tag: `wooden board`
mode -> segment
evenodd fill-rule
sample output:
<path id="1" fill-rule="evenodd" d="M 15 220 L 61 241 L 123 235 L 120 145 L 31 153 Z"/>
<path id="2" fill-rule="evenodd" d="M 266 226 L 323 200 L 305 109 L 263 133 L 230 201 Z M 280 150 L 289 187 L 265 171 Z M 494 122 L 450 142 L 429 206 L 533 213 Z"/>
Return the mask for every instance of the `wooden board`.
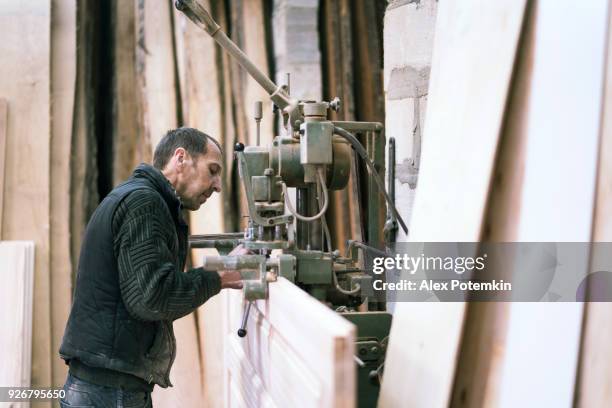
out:
<path id="1" fill-rule="evenodd" d="M 0 239 L 2 239 L 2 223 L 3 213 L 4 191 L 5 159 L 6 147 L 8 128 L 8 104 L 6 99 L 0 97 Z"/>
<path id="2" fill-rule="evenodd" d="M 585 317 L 583 325 L 581 352 L 581 358 L 577 375 L 575 406 L 579 407 L 608 406 L 612 404 L 612 389 L 609 385 L 612 380 L 612 367 L 609 363 L 612 355 L 609 345 L 609 340 L 612 335 L 612 303 L 589 302 L 585 304 Z M 609 9 L 608 32 L 605 82 L 603 100 L 603 109 L 599 150 L 598 170 L 593 227 L 593 242 L 612 242 L 612 219 L 609 212 L 612 207 L 612 32 L 610 28 L 612 24 L 612 8 Z M 590 271 L 606 270 L 600 268 L 597 254 L 591 254 Z"/>
<path id="3" fill-rule="evenodd" d="M 36 323 L 33 329 L 32 354 L 32 383 L 39 386 L 51 386 L 51 354 L 49 255 L 49 190 L 51 181 L 49 173 L 50 129 L 50 0 L 28 3 L 3 2 L 0 6 L 0 14 L 2 62 L 0 66 L 0 88 L 4 97 L 10 101 L 4 183 L 4 212 L 2 228 L 3 240 L 33 240 L 36 246 L 34 298 L 33 312 Z"/>
<path id="4" fill-rule="evenodd" d="M 177 85 L 175 75 L 175 67 L 172 13 L 172 3 L 146 0 L 139 4 L 138 32 L 144 46 L 139 48 L 137 59 L 143 73 L 144 80 L 142 92 L 142 109 L 143 113 L 145 137 L 151 149 L 149 159 L 152 159 L 153 152 L 159 141 L 168 130 L 176 128 L 178 124 L 177 117 Z"/>
<path id="5" fill-rule="evenodd" d="M 66 1 L 52 0 L 51 9 L 51 110 L 52 127 L 51 129 L 50 174 L 52 181 L 50 191 L 50 249 L 51 263 L 50 268 L 51 290 L 52 366 L 52 379 L 54 387 L 61 387 L 66 380 L 67 366 L 56 354 L 59 349 L 70 310 L 72 293 L 72 270 L 70 250 L 70 177 L 71 173 L 70 162 L 71 148 L 76 76 L 76 1 L 72 0 Z"/>
<path id="6" fill-rule="evenodd" d="M 94 56 L 99 45 L 95 38 L 100 32 L 96 25 L 98 14 L 95 9 L 98 5 L 91 2 L 79 2 L 77 10 L 78 15 L 77 38 L 77 55 L 76 84 L 70 162 L 70 233 L 73 283 L 75 283 L 82 238 L 89 218 L 99 203 L 98 186 L 97 143 L 95 135 L 96 106 L 95 106 L 97 82 L 93 73 L 95 64 Z"/>
<path id="7" fill-rule="evenodd" d="M 114 39 L 112 44 L 114 56 L 113 87 L 113 106 L 112 113 L 113 117 L 112 140 L 112 184 L 111 188 L 126 180 L 138 164 L 151 158 L 151 145 L 144 131 L 142 104 L 142 90 L 144 86 L 144 73 L 141 66 L 137 65 L 137 53 L 146 51 L 137 28 L 139 15 L 136 1 L 129 0 L 111 2 L 112 24 Z"/>
<path id="8" fill-rule="evenodd" d="M 269 73 L 268 59 L 266 43 L 264 5 L 262 0 L 242 0 L 240 23 L 243 28 L 243 50 L 257 67 L 265 73 Z M 260 85 L 243 71 L 245 78 L 243 85 L 243 92 L 244 98 L 242 102 L 244 112 L 247 120 L 245 140 L 251 145 L 256 145 L 256 123 L 253 117 L 255 101 L 263 101 L 263 118 L 261 122 L 261 146 L 270 145 L 274 136 L 273 127 L 272 105 L 267 94 Z"/>
<path id="9" fill-rule="evenodd" d="M 242 340 L 236 335 L 243 309 L 235 306 L 230 316 L 226 340 L 225 362 L 228 372 L 227 407 L 286 407 L 290 406 L 311 407 L 355 407 L 355 364 L 353 358 L 355 329 L 353 325 L 285 279 L 280 277 L 277 282 L 270 283 L 270 297 L 265 301 L 259 301 L 252 307 L 247 328 L 248 334 Z M 232 292 L 232 296 L 240 297 L 240 292 Z"/>
<path id="10" fill-rule="evenodd" d="M 341 101 L 341 106 L 339 112 L 330 112 L 330 120 L 355 120 L 355 106 L 352 47 L 353 48 L 351 9 L 348 0 L 325 0 L 321 4 L 323 19 L 323 31 L 322 52 L 326 54 L 327 62 L 323 70 L 323 74 L 326 79 L 328 89 L 324 91 L 323 97 L 330 100 L 337 96 Z M 365 238 L 362 224 L 361 209 L 360 185 L 354 152 L 350 148 L 351 165 L 348 183 L 345 189 L 333 191 L 330 197 L 330 204 L 326 216 L 329 225 L 332 238 L 332 246 L 343 252 L 346 247 L 346 241 L 350 239 L 361 241 Z"/>
<path id="11" fill-rule="evenodd" d="M 427 118 L 425 125 L 420 177 L 411 222 L 410 241 L 418 242 L 441 241 L 479 241 L 481 232 L 501 126 L 526 2 L 509 1 L 492 2 L 474 0 L 463 2 L 438 4 Z M 465 305 L 461 303 L 400 303 L 396 305 L 379 405 L 385 407 L 410 405 L 415 406 L 440 407 L 448 406 L 462 331 Z M 496 65 L 479 63 L 484 59 L 496 60 Z"/>
<path id="12" fill-rule="evenodd" d="M 175 75 L 174 38 L 172 3 L 147 0 L 138 4 L 136 23 L 140 47 L 138 48 L 136 56 L 142 88 L 140 92 L 140 109 L 143 114 L 143 128 L 150 151 L 142 156 L 148 161 L 152 160 L 154 150 L 158 142 L 168 130 L 176 128 L 178 124 L 177 85 Z M 196 319 L 196 314 L 191 314 L 174 322 L 174 329 L 177 345 L 177 355 L 170 374 L 170 379 L 174 386 L 167 389 L 156 387 L 153 393 L 154 404 L 166 407 L 193 407 L 200 406 L 203 399 L 203 391 L 201 375 L 201 366 Z"/>
<path id="13" fill-rule="evenodd" d="M 212 136 L 223 144 L 225 136 L 224 113 L 220 84 L 222 72 L 217 47 L 212 39 L 175 9 L 173 12 L 176 48 L 175 52 L 181 98 L 181 109 L 185 126 L 194 127 Z M 203 395 L 202 405 L 214 407 L 223 406 L 224 371 L 222 355 L 224 348 L 223 326 L 225 321 L 225 312 L 224 293 L 207 301 L 196 313 L 196 325 L 198 329 L 198 344 Z M 228 184 L 225 184 L 222 194 L 214 194 L 200 210 L 190 213 L 190 234 L 220 233 L 225 231 L 224 201 L 229 200 L 226 196 Z M 215 251 L 192 250 L 192 261 L 194 265 L 201 265 L 203 256 L 207 254 L 217 255 Z M 209 7 L 209 2 L 203 2 L 204 7 Z M 225 177 L 231 173 L 224 169 Z"/>
<path id="14" fill-rule="evenodd" d="M 34 243 L 30 241 L 1 241 L 0 246 L 0 276 L 4 282 L 0 287 L 0 294 L 5 306 L 0 309 L 0 359 L 3 363 L 0 367 L 0 386 L 27 387 L 31 384 L 31 371 L 32 320 L 34 265 Z"/>
<path id="15" fill-rule="evenodd" d="M 534 19 L 533 52 L 530 56 L 529 90 L 522 104 L 527 111 L 524 131 L 527 136 L 525 151 L 524 175 L 516 237 L 518 241 L 588 242 L 591 238 L 598 140 L 600 121 L 607 14 L 607 0 L 589 2 L 589 7 L 581 7 L 570 2 L 536 2 L 530 18 Z M 524 403 L 526 396 L 534 406 L 568 407 L 573 405 L 575 379 L 582 318 L 582 303 L 547 303 L 537 304 L 511 303 L 503 360 L 500 365 L 501 379 L 497 401 L 498 406 L 509 407 Z M 583 163 L 577 168 L 571 168 L 562 164 L 567 160 Z M 586 273 L 588 261 L 587 257 L 573 262 L 582 262 L 582 272 Z M 581 134 L 579 143 L 575 143 L 575 133 Z M 568 26 L 562 33 L 557 30 L 559 26 Z M 569 74 L 577 80 L 566 81 Z M 573 220 L 565 226 L 563 220 Z M 559 91 L 559 84 L 563 84 L 563 90 Z"/>
<path id="16" fill-rule="evenodd" d="M 528 114 L 524 104 L 526 96 L 529 92 L 529 76 L 531 69 L 531 62 L 529 56 L 533 51 L 533 19 L 529 18 L 528 6 L 514 73 L 497 156 L 494 175 L 484 224 L 482 242 L 511 242 L 517 240 L 517 221 L 520 217 L 520 207 L 522 188 L 524 177 L 525 150 L 527 137 L 525 129 Z M 467 306 L 464 330 L 451 401 L 451 407 L 473 407 L 494 406 L 501 380 L 501 363 L 504 357 L 504 350 L 509 313 L 509 304 L 505 302 L 473 302 Z M 512 272 L 509 268 L 499 268 L 491 278 L 504 277 Z M 488 259 L 494 265 L 505 265 L 505 262 L 495 262 L 495 259 Z"/>

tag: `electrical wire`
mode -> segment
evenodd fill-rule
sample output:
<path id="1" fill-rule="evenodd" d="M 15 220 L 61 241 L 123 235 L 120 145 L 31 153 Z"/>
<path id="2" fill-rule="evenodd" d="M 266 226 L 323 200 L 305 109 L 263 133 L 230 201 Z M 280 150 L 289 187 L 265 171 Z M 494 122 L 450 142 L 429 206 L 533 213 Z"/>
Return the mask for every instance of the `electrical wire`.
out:
<path id="1" fill-rule="evenodd" d="M 323 174 L 323 169 L 318 167 L 317 173 L 323 194 L 324 200 L 325 201 L 323 207 L 318 214 L 309 217 L 298 214 L 291 203 L 287 190 L 287 185 L 283 182 L 281 182 L 283 193 L 287 207 L 291 214 L 295 216 L 298 220 L 308 222 L 316 221 L 323 216 L 327 209 L 329 204 L 329 200 L 327 188 Z"/>
<path id="2" fill-rule="evenodd" d="M 336 272 L 332 270 L 332 276 L 335 287 L 340 293 L 347 295 L 354 295 L 359 293 L 361 289 L 360 284 L 356 284 L 354 288 L 350 290 L 346 290 L 342 288 L 339 284 Z"/>
<path id="3" fill-rule="evenodd" d="M 365 162 L 373 177 L 379 189 L 383 194 L 392 212 L 406 234 L 408 233 L 408 229 L 403 219 L 397 210 L 393 202 L 385 189 L 384 182 L 375 167 L 373 163 L 368 156 L 367 152 L 363 146 L 356 137 L 349 132 L 337 126 L 334 126 L 334 133 L 342 137 L 348 141 L 354 149 Z"/>

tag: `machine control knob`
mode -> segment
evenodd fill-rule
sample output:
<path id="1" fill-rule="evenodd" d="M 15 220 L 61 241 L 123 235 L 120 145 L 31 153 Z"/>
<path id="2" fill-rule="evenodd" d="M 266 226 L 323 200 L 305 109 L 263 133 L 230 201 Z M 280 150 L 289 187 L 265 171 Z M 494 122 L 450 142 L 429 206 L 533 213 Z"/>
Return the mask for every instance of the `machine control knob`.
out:
<path id="1" fill-rule="evenodd" d="M 244 151 L 244 144 L 240 142 L 236 142 L 234 146 L 234 151 L 236 152 L 240 152 Z"/>

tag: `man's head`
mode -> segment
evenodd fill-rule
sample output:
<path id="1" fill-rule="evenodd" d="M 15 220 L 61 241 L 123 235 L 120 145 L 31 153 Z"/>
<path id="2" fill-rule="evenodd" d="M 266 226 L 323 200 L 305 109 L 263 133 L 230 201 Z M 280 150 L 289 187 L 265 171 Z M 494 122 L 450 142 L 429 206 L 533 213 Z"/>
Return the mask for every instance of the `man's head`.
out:
<path id="1" fill-rule="evenodd" d="M 180 198 L 184 207 L 190 210 L 196 210 L 215 192 L 221 192 L 221 181 L 222 159 L 221 149 L 217 141 L 211 137 L 193 128 L 181 128 L 168 131 L 158 144 L 154 153 L 153 166 L 160 170 L 173 186 Z"/>

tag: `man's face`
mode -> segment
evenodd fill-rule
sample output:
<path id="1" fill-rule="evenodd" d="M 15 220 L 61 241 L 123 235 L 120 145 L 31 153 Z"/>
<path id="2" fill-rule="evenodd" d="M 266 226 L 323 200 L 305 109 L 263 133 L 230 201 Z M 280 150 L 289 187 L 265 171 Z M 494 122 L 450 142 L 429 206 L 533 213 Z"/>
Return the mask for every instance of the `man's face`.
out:
<path id="1" fill-rule="evenodd" d="M 177 173 L 176 191 L 181 198 L 182 203 L 185 208 L 193 211 L 198 210 L 201 205 L 215 192 L 219 193 L 221 190 L 221 169 L 222 171 L 221 153 L 216 145 L 209 143 L 207 147 L 207 153 L 198 155 L 194 157 L 185 152 L 183 160 L 178 162 Z"/>

